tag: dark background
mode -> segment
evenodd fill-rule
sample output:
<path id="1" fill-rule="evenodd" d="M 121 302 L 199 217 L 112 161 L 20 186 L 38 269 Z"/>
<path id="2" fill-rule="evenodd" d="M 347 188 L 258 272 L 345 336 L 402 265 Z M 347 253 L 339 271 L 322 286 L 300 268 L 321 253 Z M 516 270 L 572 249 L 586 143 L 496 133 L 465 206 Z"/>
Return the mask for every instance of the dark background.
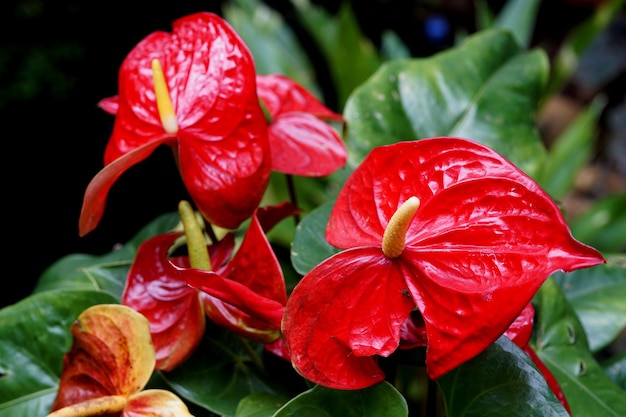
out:
<path id="1" fill-rule="evenodd" d="M 36 281 L 45 268 L 64 255 L 80 252 L 97 255 L 109 252 L 115 244 L 127 241 L 148 221 L 165 212 L 175 211 L 179 200 L 187 197 L 168 149 L 163 148 L 124 174 L 112 188 L 104 216 L 97 229 L 85 237 L 78 238 L 78 220 L 84 191 L 88 183 L 101 167 L 103 154 L 114 119 L 96 106 L 100 99 L 117 94 L 117 71 L 126 54 L 145 36 L 156 30 L 170 31 L 172 20 L 199 11 L 210 11 L 221 14 L 222 1 L 174 1 L 159 6 L 153 1 L 111 0 L 104 2 L 69 0 L 5 0 L 0 7 L 0 121 L 2 129 L 3 208 L 4 240 L 2 281 L 0 307 L 13 303 L 30 294 Z M 427 56 L 450 45 L 451 36 L 437 42 L 429 41 L 423 30 L 425 22 L 435 13 L 440 14 L 455 29 L 461 28 L 470 33 L 475 30 L 472 1 L 423 1 L 364 0 L 352 2 L 363 31 L 377 43 L 383 29 L 393 29 L 402 37 L 415 56 Z M 552 54 L 572 28 L 589 16 L 601 1 L 547 0 L 541 6 L 533 43 L 543 47 Z M 623 107 L 624 75 L 622 71 L 600 86 L 569 84 L 564 94 L 571 105 L 583 105 L 599 87 L 610 95 L 609 109 Z M 266 1 L 267 4 L 285 12 L 289 19 L 289 1 Z M 332 11 L 339 2 L 317 2 Z M 495 11 L 502 7 L 504 1 L 491 1 L 490 5 Z M 623 23 L 617 30 L 617 39 L 625 40 Z M 607 159 L 604 163 L 616 165 L 622 162 Z M 328 92 L 328 106 L 332 107 L 332 93 Z"/>

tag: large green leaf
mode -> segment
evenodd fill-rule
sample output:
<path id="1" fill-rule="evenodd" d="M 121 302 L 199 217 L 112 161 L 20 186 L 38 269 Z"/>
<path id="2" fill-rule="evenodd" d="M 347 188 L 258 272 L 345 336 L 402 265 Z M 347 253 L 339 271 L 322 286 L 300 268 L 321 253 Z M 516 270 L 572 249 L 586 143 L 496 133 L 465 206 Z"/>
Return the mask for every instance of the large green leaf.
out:
<path id="1" fill-rule="evenodd" d="M 534 301 L 536 312 L 536 333 L 534 339 L 536 353 L 557 379 L 565 395 L 574 416 L 623 417 L 626 413 L 626 393 L 611 381 L 589 351 L 587 340 L 584 329 L 555 279 L 549 278 L 539 290 Z"/>
<path id="2" fill-rule="evenodd" d="M 46 269 L 39 279 L 33 293 L 38 293 L 50 290 L 94 290 L 108 292 L 120 301 L 126 280 L 126 276 L 134 258 L 139 245 L 152 236 L 172 230 L 179 222 L 178 213 L 170 213 L 158 217 L 147 225 L 129 241 L 119 248 L 107 254 L 100 256 L 81 254 L 70 254 L 60 259 Z"/>
<path id="3" fill-rule="evenodd" d="M 282 397 L 277 397 L 273 395 L 265 393 L 253 393 L 243 399 L 238 405 L 235 417 L 270 417 L 289 399 Z"/>
<path id="4" fill-rule="evenodd" d="M 303 275 L 305 274 L 320 262 L 338 252 L 339 250 L 328 243 L 325 238 L 326 226 L 335 200 L 328 202 L 313 210 L 305 217 L 300 222 L 297 226 L 291 249 L 291 260 L 295 270 L 299 273 Z"/>
<path id="5" fill-rule="evenodd" d="M 349 391 L 329 389 L 318 385 L 294 398 L 275 413 L 273 417 L 299 417 L 303 416 L 330 417 L 338 416 L 347 417 L 397 417 L 408 416 L 408 409 L 405 399 L 393 386 L 386 382 L 382 382 L 366 389 Z"/>
<path id="6" fill-rule="evenodd" d="M 293 31 L 288 25 L 283 16 L 278 13 L 259 0 L 237 0 L 233 2 L 227 2 L 223 7 L 223 16 L 244 40 L 254 57 L 256 72 L 260 74 L 283 74 L 298 82 L 319 98 L 321 98 L 321 91 L 315 80 L 315 76 L 312 65 L 307 54 L 303 49 Z"/>
<path id="7" fill-rule="evenodd" d="M 437 381 L 443 393 L 447 413 L 446 417 L 527 417 L 568 416 L 567 412 L 549 388 L 544 378 L 527 355 L 506 337 L 502 336 L 492 345 L 476 357 L 443 376 Z"/>
<path id="8" fill-rule="evenodd" d="M 601 365 L 609 378 L 617 385 L 623 390 L 626 391 L 626 350 L 623 350 L 620 354 L 612 357 L 601 362 Z"/>
<path id="9" fill-rule="evenodd" d="M 626 328 L 626 255 L 607 256 L 607 263 L 590 268 L 577 270 L 570 273 L 557 272 L 553 276 L 576 313 L 585 331 L 588 341 L 589 347 L 592 352 L 597 352 L 613 341 Z"/>
<path id="10" fill-rule="evenodd" d="M 72 344 L 71 325 L 83 310 L 94 304 L 116 303 L 115 298 L 105 292 L 83 291 L 50 291 L 29 296 L 17 303 L 0 310 L 0 417 L 42 416 L 47 414 L 54 400 L 63 363 L 63 357 Z"/>
<path id="11" fill-rule="evenodd" d="M 531 176 L 536 174 L 545 157 L 546 150 L 538 133 L 534 118 L 538 102 L 548 74 L 548 61 L 544 51 L 538 50 L 527 52 L 519 46 L 509 32 L 501 29 L 492 29 L 469 36 L 463 44 L 427 58 L 388 61 L 364 84 L 353 92 L 343 112 L 349 126 L 346 141 L 349 151 L 349 163 L 356 167 L 373 147 L 408 140 L 441 136 L 457 136 L 477 141 L 495 149 Z"/>
<path id="12" fill-rule="evenodd" d="M 268 372 L 263 372 L 257 368 L 256 361 L 261 357 L 263 348 L 261 345 L 244 340 L 221 328 L 208 323 L 204 338 L 190 358 L 171 372 L 163 372 L 162 377 L 179 395 L 187 400 L 221 416 L 234 416 L 239 402 L 252 393 L 265 393 L 277 397 L 290 397 L 296 394 L 280 384 L 280 379 Z M 296 376 L 295 371 L 289 366 L 289 370 Z"/>
<path id="13" fill-rule="evenodd" d="M 508 0 L 498 15 L 493 23 L 495 27 L 503 28 L 511 31 L 519 43 L 525 47 L 529 46 L 534 32 L 538 9 L 541 2 L 540 0 Z"/>

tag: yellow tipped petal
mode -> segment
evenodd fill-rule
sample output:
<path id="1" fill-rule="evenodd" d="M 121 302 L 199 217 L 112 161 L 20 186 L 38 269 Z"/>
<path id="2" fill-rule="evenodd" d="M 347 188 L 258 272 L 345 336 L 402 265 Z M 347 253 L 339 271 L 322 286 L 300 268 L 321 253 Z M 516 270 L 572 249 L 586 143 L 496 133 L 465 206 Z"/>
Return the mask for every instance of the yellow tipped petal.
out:
<path id="1" fill-rule="evenodd" d="M 412 219 L 420 204 L 420 200 L 416 197 L 412 196 L 402 204 L 392 216 L 384 232 L 382 246 L 383 253 L 389 258 L 395 258 L 401 255 L 405 246 L 406 233 Z"/>
<path id="2" fill-rule="evenodd" d="M 171 134 L 176 134 L 178 131 L 178 126 L 176 116 L 164 75 L 159 59 L 152 59 L 152 67 L 155 93 L 156 95 L 156 102 L 160 118 L 165 131 Z"/>

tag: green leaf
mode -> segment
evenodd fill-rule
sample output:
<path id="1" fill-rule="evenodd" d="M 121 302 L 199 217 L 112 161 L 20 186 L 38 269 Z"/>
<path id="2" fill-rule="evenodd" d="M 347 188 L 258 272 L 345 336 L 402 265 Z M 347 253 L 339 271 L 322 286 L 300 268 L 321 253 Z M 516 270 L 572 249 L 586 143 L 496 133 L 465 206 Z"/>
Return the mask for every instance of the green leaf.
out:
<path id="1" fill-rule="evenodd" d="M 503 336 L 479 355 L 445 375 L 437 381 L 443 393 L 448 417 L 525 417 L 568 416 L 567 412 L 548 386 L 543 376 L 534 365 L 529 357 L 510 340 Z"/>
<path id="2" fill-rule="evenodd" d="M 223 16 L 244 40 L 254 57 L 256 72 L 260 74 L 284 74 L 300 84 L 317 97 L 321 98 L 321 91 L 315 80 L 315 75 L 309 57 L 300 44 L 297 38 L 282 16 L 259 0 L 238 0 L 226 3 L 223 7 Z"/>
<path id="3" fill-rule="evenodd" d="M 557 139 L 549 151 L 547 159 L 537 180 L 544 190 L 554 199 L 562 199 L 573 187 L 575 180 L 581 169 L 587 165 L 591 157 L 597 134 L 597 125 L 600 115 L 606 104 L 606 96 L 597 96 L 587 109 L 576 118 Z"/>
<path id="4" fill-rule="evenodd" d="M 609 378 L 617 385 L 623 390 L 626 391 L 626 349 L 618 355 L 612 357 L 601 362 L 601 365 Z"/>
<path id="5" fill-rule="evenodd" d="M 626 415 L 626 394 L 608 378 L 589 350 L 584 329 L 556 281 L 550 277 L 539 290 L 534 301 L 536 312 L 536 331 L 534 343 L 536 353 L 557 379 L 562 389 L 574 416 L 589 416 L 620 417 Z"/>
<path id="6" fill-rule="evenodd" d="M 397 417 L 408 416 L 408 409 L 405 399 L 393 386 L 386 382 L 382 382 L 366 389 L 349 391 L 329 389 L 318 385 L 294 398 L 282 407 L 279 411 L 275 413 L 273 417 L 299 417 L 303 416 L 330 417 L 338 416 L 347 417 Z"/>
<path id="7" fill-rule="evenodd" d="M 339 111 L 341 110 L 352 91 L 374 73 L 381 63 L 381 59 L 372 42 L 362 34 L 357 20 L 348 1 L 343 1 L 336 16 L 329 15 L 322 7 L 313 5 L 308 1 L 293 2 L 298 13 L 298 17 L 302 24 L 316 41 L 325 59 L 332 77 L 336 91 Z"/>
<path id="8" fill-rule="evenodd" d="M 92 290 L 108 292 L 120 302 L 128 271 L 133 261 L 139 245 L 152 236 L 172 230 L 179 222 L 178 213 L 170 213 L 158 217 L 147 225 L 128 242 L 123 246 L 107 254 L 100 256 L 81 254 L 70 254 L 60 259 L 45 270 L 35 286 L 34 293 L 39 293 L 51 290 Z"/>
<path id="9" fill-rule="evenodd" d="M 47 414 L 55 398 L 63 363 L 63 357 L 72 345 L 71 325 L 82 311 L 94 304 L 116 303 L 111 295 L 102 292 L 86 291 L 51 291 L 30 296 L 17 303 L 0 310 L 0 416 L 38 416 Z"/>
<path id="10" fill-rule="evenodd" d="M 204 338 L 190 358 L 171 372 L 162 372 L 163 380 L 183 398 L 221 416 L 235 416 L 236 410 L 240 401 L 252 393 L 265 393 L 277 397 L 290 397 L 296 394 L 280 384 L 279 379 L 269 373 L 264 373 L 255 367 L 255 356 L 260 357 L 264 346 L 250 342 L 216 326 L 207 323 L 207 327 Z M 290 370 L 296 376 L 295 371 Z"/>
<path id="11" fill-rule="evenodd" d="M 604 252 L 622 252 L 626 250 L 626 209 L 626 193 L 618 193 L 607 196 L 596 201 L 593 206 L 570 222 L 570 227 L 572 234 L 575 238 Z"/>
<path id="12" fill-rule="evenodd" d="M 531 176 L 537 173 L 544 160 L 546 151 L 536 127 L 534 115 L 548 72 L 548 62 L 544 51 L 538 50 L 527 52 L 521 49 L 509 32 L 501 29 L 492 29 L 468 37 L 464 43 L 428 58 L 390 61 L 382 65 L 376 73 L 350 96 L 344 112 L 349 127 L 346 142 L 349 152 L 349 164 L 358 165 L 373 147 L 394 143 L 398 141 L 443 136 L 457 136 L 481 142 L 499 152 Z"/>
<path id="13" fill-rule="evenodd" d="M 296 229 L 291 249 L 291 260 L 295 270 L 300 274 L 304 275 L 315 266 L 325 259 L 340 251 L 328 243 L 325 238 L 325 232 L 327 223 L 334 204 L 334 200 L 328 202 L 313 210 L 305 217 L 301 220 Z"/>
<path id="14" fill-rule="evenodd" d="M 253 393 L 242 399 L 237 407 L 235 417 L 271 417 L 288 399 L 284 397 L 279 397 L 265 393 Z"/>
<path id="15" fill-rule="evenodd" d="M 607 256 L 607 263 L 590 268 L 576 270 L 570 273 L 557 272 L 553 275 L 554 281 L 558 284 L 579 318 L 587 337 L 590 350 L 595 353 L 602 349 L 612 342 L 626 326 L 626 255 Z"/>
<path id="16" fill-rule="evenodd" d="M 540 0 L 508 0 L 496 18 L 494 26 L 510 30 L 516 39 L 523 47 L 528 48 L 534 32 L 535 26 Z"/>

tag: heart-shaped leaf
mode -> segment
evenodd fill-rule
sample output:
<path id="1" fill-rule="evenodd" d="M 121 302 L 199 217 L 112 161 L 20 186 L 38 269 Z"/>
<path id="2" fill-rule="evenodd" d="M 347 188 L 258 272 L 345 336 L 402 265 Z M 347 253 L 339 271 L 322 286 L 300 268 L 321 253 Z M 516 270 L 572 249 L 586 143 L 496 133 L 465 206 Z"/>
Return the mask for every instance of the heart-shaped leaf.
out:
<path id="1" fill-rule="evenodd" d="M 463 44 L 428 58 L 392 61 L 383 64 L 372 77 L 351 95 L 343 111 L 349 127 L 346 141 L 349 151 L 349 162 L 355 167 L 373 147 L 394 143 L 398 141 L 441 136 L 452 136 L 472 139 L 493 148 L 531 176 L 537 173 L 545 157 L 546 152 L 536 128 L 534 116 L 548 73 L 548 64 L 545 53 L 541 50 L 527 51 L 519 46 L 509 32 L 499 29 L 492 29 L 469 36 Z"/>

